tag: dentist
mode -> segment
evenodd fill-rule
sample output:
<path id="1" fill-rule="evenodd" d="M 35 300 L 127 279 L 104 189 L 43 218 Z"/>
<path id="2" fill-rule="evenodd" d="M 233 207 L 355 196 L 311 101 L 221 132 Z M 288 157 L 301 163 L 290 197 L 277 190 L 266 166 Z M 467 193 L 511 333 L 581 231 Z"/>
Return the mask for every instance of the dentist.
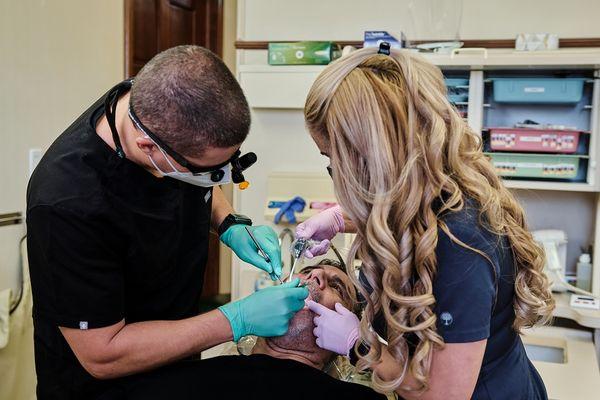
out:
<path id="1" fill-rule="evenodd" d="M 249 218 L 235 213 L 218 186 L 233 181 L 244 184 L 242 172 L 257 159 L 253 154 L 241 156 L 239 148 L 249 132 L 250 112 L 242 90 L 222 61 L 210 51 L 196 46 L 179 46 L 162 52 L 148 62 L 133 81 L 124 81 L 99 99 L 61 134 L 48 150 L 30 179 L 27 196 L 28 249 L 33 297 L 34 336 L 38 399 L 120 398 L 136 374 L 197 356 L 202 350 L 245 335 L 276 336 L 284 334 L 294 313 L 302 308 L 309 291 L 298 287 L 298 281 L 262 290 L 246 298 L 200 315 L 198 310 L 208 252 L 209 229 L 213 228 L 238 257 L 269 273 L 274 280 L 281 275 L 281 257 L 275 232 L 267 226 L 251 227 L 255 237 L 272 261 L 265 262 L 244 228 L 253 224 Z"/>

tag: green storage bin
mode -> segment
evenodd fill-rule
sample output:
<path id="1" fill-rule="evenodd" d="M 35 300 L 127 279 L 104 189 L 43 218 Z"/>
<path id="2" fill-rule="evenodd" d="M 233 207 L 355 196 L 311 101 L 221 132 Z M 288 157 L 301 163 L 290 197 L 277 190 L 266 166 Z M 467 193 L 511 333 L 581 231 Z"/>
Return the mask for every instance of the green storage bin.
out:
<path id="1" fill-rule="evenodd" d="M 541 155 L 502 153 L 486 153 L 491 160 L 498 174 L 507 177 L 532 178 L 559 179 L 573 179 L 577 177 L 580 166 L 581 157 L 569 155 Z"/>

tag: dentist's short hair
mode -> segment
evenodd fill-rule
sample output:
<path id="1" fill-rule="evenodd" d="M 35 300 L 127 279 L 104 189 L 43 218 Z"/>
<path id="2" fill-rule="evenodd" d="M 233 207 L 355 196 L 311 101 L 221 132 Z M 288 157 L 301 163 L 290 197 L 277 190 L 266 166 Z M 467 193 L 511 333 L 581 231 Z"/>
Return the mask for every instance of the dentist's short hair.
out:
<path id="1" fill-rule="evenodd" d="M 141 121 L 158 136 L 176 151 L 183 155 L 200 156 L 207 147 L 225 148 L 241 144 L 247 137 L 250 126 L 250 110 L 242 89 L 223 61 L 215 54 L 203 47 L 191 45 L 183 45 L 168 49 L 158 54 L 149 61 L 135 77 L 131 92 L 131 103 Z"/>

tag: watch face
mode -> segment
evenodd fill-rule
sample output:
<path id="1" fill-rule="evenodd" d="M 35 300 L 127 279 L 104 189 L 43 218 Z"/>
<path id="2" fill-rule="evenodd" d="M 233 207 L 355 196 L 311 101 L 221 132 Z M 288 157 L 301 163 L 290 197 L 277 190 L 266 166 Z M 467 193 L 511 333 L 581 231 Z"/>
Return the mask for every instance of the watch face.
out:
<path id="1" fill-rule="evenodd" d="M 244 223 L 250 225 L 252 224 L 252 222 L 250 218 L 244 215 L 240 214 L 231 214 L 236 223 Z"/>

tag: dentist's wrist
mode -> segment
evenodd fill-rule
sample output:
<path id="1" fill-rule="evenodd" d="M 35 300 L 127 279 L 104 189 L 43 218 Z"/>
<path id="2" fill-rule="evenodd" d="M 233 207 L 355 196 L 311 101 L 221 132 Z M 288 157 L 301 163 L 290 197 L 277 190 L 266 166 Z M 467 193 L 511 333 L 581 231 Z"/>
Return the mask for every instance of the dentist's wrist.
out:
<path id="1" fill-rule="evenodd" d="M 248 217 L 244 215 L 240 214 L 230 213 L 232 214 L 227 215 L 224 219 L 219 226 L 217 230 L 217 234 L 221 237 L 229 228 L 235 225 L 245 225 L 252 226 L 252 220 Z"/>
<path id="2" fill-rule="evenodd" d="M 236 342 L 242 337 L 245 336 L 245 331 L 243 318 L 240 306 L 239 301 L 228 303 L 217 308 L 223 313 L 223 314 L 229 322 L 232 331 L 233 341 Z"/>

